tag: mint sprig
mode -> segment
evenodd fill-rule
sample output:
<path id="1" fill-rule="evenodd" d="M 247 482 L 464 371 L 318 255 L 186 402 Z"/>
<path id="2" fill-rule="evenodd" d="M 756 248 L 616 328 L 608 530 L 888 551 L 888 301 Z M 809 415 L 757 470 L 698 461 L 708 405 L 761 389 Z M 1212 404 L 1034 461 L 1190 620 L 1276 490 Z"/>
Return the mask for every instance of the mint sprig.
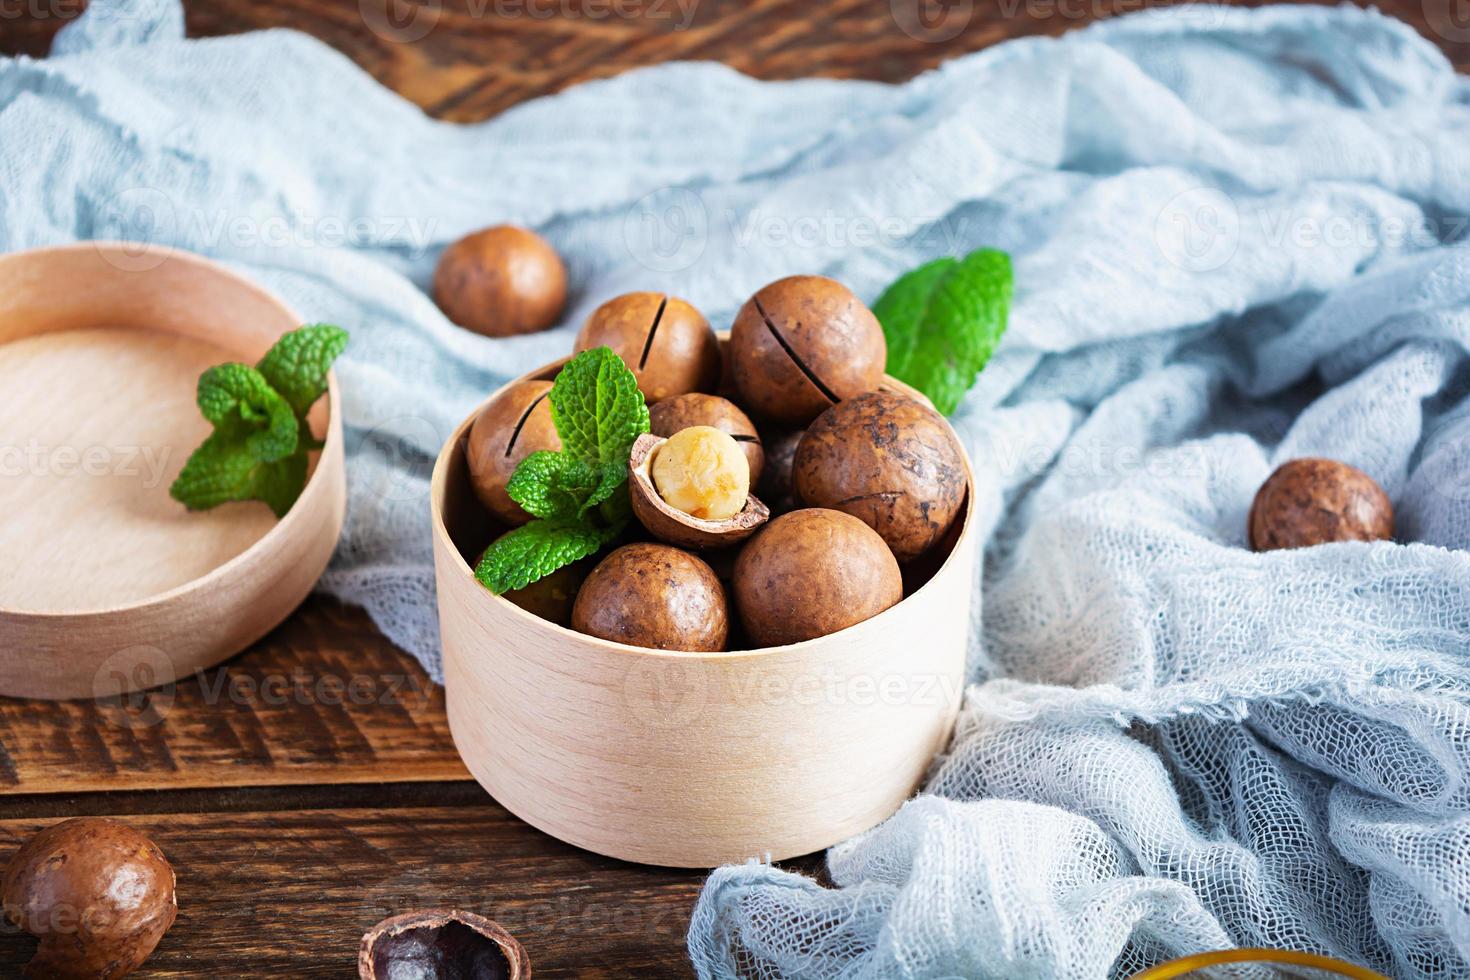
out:
<path id="1" fill-rule="evenodd" d="M 322 324 L 305 326 L 283 335 L 255 367 L 232 362 L 209 368 L 200 377 L 196 398 L 202 415 L 214 426 L 214 432 L 195 450 L 170 489 L 170 495 L 191 510 L 207 510 L 227 502 L 257 500 L 266 503 L 278 518 L 285 516 L 306 485 L 309 450 L 321 448 L 306 419 L 310 406 L 326 392 L 328 372 L 334 360 L 346 347 L 349 335 L 338 327 Z"/>
<path id="2" fill-rule="evenodd" d="M 1006 328 L 1013 290 L 1013 273 L 1009 255 L 996 249 L 981 249 L 959 259 L 947 257 L 928 262 L 894 281 L 872 307 L 883 327 L 888 349 L 887 373 L 922 391 L 944 415 L 953 413 L 990 358 Z"/>
<path id="3" fill-rule="evenodd" d="M 649 430 L 649 412 L 632 372 L 610 348 L 602 347 L 577 355 L 560 370 L 548 395 L 554 424 L 563 445 L 560 452 L 538 451 L 523 458 L 507 485 L 507 494 L 536 519 L 496 540 L 482 557 L 475 570 L 476 577 L 487 589 L 498 594 L 521 588 L 573 562 L 593 554 L 620 535 L 632 515 L 627 497 L 628 458 L 634 439 Z"/>

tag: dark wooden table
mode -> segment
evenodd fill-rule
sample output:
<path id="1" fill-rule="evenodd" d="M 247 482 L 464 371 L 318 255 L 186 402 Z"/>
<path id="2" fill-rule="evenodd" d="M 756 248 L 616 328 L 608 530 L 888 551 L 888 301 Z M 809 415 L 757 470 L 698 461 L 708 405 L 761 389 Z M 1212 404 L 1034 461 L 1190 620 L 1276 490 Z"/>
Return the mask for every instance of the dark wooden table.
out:
<path id="1" fill-rule="evenodd" d="M 687 976 L 683 939 L 702 874 L 636 867 L 578 851 L 519 823 L 484 794 L 461 766 L 447 731 L 442 694 L 414 662 L 382 638 L 360 610 L 313 597 L 279 630 L 223 667 L 135 704 L 0 700 L 0 861 L 40 826 L 81 813 L 123 815 L 156 838 L 179 872 L 180 917 L 138 977 L 351 977 L 360 934 L 395 910 L 456 904 L 488 914 L 523 939 L 539 977 Z M 186 5 L 191 36 L 287 26 L 315 34 L 434 115 L 461 122 L 485 119 L 521 101 L 583 80 L 672 59 L 718 59 L 759 77 L 835 76 L 899 81 L 957 55 L 1012 37 L 1063 32 L 1093 19 L 1161 4 L 1147 0 L 468 0 L 272 0 L 217 0 Z M 82 10 L 82 0 L 0 0 L 0 53 L 43 56 L 55 31 Z M 1442 46 L 1462 71 L 1470 69 L 1470 10 L 1462 0 L 1378 0 L 1378 4 Z M 32 950 L 28 937 L 0 930 L 0 976 L 16 975 Z M 795 864 L 815 871 L 816 857 Z"/>

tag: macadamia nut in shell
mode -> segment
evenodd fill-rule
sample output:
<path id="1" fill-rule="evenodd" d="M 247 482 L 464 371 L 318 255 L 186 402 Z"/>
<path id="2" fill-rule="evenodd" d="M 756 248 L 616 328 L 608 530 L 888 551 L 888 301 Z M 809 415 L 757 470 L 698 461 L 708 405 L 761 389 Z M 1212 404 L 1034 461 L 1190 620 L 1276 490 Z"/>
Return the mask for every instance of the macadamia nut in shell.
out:
<path id="1" fill-rule="evenodd" d="M 655 292 L 633 292 L 607 301 L 591 314 L 579 332 L 573 349 L 578 353 L 604 346 L 616 352 L 637 378 L 638 385 L 650 405 L 670 397 L 696 391 L 713 391 L 720 377 L 720 352 L 718 339 L 705 317 L 685 300 Z"/>
<path id="2" fill-rule="evenodd" d="M 968 488 L 967 470 L 961 447 L 949 426 L 938 413 L 909 396 L 878 390 L 845 401 L 823 413 L 808 429 L 797 451 L 792 469 L 796 497 L 809 506 L 833 508 L 855 516 L 877 531 L 901 563 L 917 558 L 942 539 L 962 509 Z"/>
<path id="3" fill-rule="evenodd" d="M 729 434 L 739 443 L 746 456 L 749 467 L 751 485 L 758 485 L 764 469 L 765 454 L 756 428 L 748 416 L 737 406 L 726 398 L 702 393 L 688 393 L 660 401 L 650 407 L 650 430 L 653 434 L 667 438 L 684 429 L 696 426 L 711 426 Z"/>
<path id="4" fill-rule="evenodd" d="M 550 244 L 530 230 L 513 226 L 497 226 L 467 236 L 450 245 L 441 256 L 435 272 L 434 291 L 436 302 L 452 322 L 480 334 L 498 337 L 541 331 L 553 325 L 560 317 L 566 298 L 567 278 L 564 264 Z"/>
<path id="5" fill-rule="evenodd" d="M 561 444 L 551 413 L 548 396 L 553 383 L 546 381 L 523 381 L 508 387 L 483 409 L 472 424 L 467 438 L 466 453 L 472 485 L 477 496 L 499 521 L 512 527 L 527 523 L 532 517 L 508 495 L 505 488 L 519 463 L 527 456 L 538 450 L 560 451 Z"/>
<path id="6" fill-rule="evenodd" d="M 1249 539 L 1255 551 L 1297 548 L 1341 541 L 1391 540 L 1394 532 L 1394 513 L 1390 499 L 1378 484 L 1363 471 L 1342 462 L 1316 458 L 1291 460 L 1276 470 L 1257 493 L 1249 517 Z"/>
<path id="7" fill-rule="evenodd" d="M 835 402 L 875 389 L 882 382 L 886 361 L 886 342 L 880 323 L 868 308 L 844 285 L 821 276 L 793 276 L 766 285 L 742 306 L 732 326 L 729 349 L 734 381 L 744 406 L 761 417 L 792 425 L 805 425 Z"/>
<path id="8" fill-rule="evenodd" d="M 651 543 L 634 543 L 614 550 L 592 571 L 579 592 L 572 613 L 572 627 L 579 632 L 615 642 L 658 649 L 698 652 L 723 651 L 730 626 L 725 590 L 708 563 L 674 546 Z"/>
<path id="9" fill-rule="evenodd" d="M 902 579 L 897 561 L 877 533 L 857 518 L 835 510 L 811 508 L 794 511 L 773 520 L 745 545 L 737 561 L 732 585 L 739 618 L 751 640 L 761 646 L 785 645 L 826 635 L 867 620 L 902 600 Z"/>

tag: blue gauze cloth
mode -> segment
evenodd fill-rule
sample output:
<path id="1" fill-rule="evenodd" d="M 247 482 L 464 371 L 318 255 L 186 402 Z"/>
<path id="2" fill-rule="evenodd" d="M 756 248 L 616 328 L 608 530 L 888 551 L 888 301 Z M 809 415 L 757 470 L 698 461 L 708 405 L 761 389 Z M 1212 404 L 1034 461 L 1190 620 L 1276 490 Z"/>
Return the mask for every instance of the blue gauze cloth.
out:
<path id="1" fill-rule="evenodd" d="M 1006 342 L 955 420 L 977 463 L 985 616 L 975 624 L 970 687 L 955 740 L 922 794 L 886 823 L 827 855 L 833 889 L 760 863 L 717 870 L 696 906 L 688 947 L 701 977 L 1108 977 L 1196 949 L 1244 944 L 1329 952 L 1401 978 L 1470 977 L 1470 489 L 1470 99 L 1444 56 L 1404 25 L 1358 8 L 1185 9 L 1126 17 L 1061 38 L 1008 42 L 896 87 L 838 81 L 756 82 L 715 64 L 670 65 L 582 86 L 469 127 L 431 121 L 325 46 L 292 31 L 184 42 L 177 2 L 99 3 L 60 36 L 51 59 L 0 61 L 0 246 L 16 249 L 91 238 L 152 239 L 220 258 L 275 291 L 307 318 L 346 324 L 354 338 L 342 365 L 351 513 L 324 590 L 365 606 L 388 636 L 439 671 L 425 483 L 434 454 L 455 424 L 504 379 L 566 353 L 577 324 L 598 302 L 631 288 L 686 296 L 721 326 L 760 284 L 795 271 L 835 275 L 870 301 L 897 274 L 926 259 L 991 244 L 1014 254 L 1019 288 Z M 543 335 L 492 342 L 452 327 L 425 294 L 438 249 L 464 232 L 501 221 L 538 227 L 569 260 L 574 292 L 562 325 Z M 1245 546 L 1246 513 L 1255 491 L 1277 463 L 1308 454 L 1342 459 L 1369 471 L 1395 500 L 1401 544 L 1344 544 L 1257 556 Z"/>

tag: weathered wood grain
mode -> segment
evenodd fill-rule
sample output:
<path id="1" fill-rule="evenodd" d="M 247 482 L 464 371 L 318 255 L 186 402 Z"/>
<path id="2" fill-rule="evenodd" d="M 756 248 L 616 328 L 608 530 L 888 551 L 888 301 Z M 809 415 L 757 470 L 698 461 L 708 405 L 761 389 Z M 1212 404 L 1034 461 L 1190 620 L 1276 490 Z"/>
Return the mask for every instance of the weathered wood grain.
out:
<path id="1" fill-rule="evenodd" d="M 536 977 L 610 978 L 688 976 L 684 939 L 701 875 L 625 864 L 583 852 L 536 833 L 484 798 L 468 804 L 420 805 L 415 787 L 384 787 L 382 807 L 199 813 L 143 813 L 123 817 L 154 838 L 178 874 L 179 919 L 136 978 L 262 977 L 339 978 L 354 976 L 357 944 L 365 929 L 393 912 L 456 904 L 494 918 L 527 947 Z M 31 939 L 7 929 L 0 933 L 0 976 L 15 976 L 34 948 Z M 55 816 L 0 820 L 0 855 L 7 855 Z M 410 806 L 392 808 L 397 791 Z M 811 871 L 812 858 L 797 865 Z"/>
<path id="2" fill-rule="evenodd" d="M 469 779 L 448 733 L 442 688 L 432 684 L 417 663 L 385 640 L 361 611 L 318 596 L 246 654 L 164 689 L 105 701 L 37 701 L 0 698 L 0 793 L 70 793 L 104 790 Z"/>

